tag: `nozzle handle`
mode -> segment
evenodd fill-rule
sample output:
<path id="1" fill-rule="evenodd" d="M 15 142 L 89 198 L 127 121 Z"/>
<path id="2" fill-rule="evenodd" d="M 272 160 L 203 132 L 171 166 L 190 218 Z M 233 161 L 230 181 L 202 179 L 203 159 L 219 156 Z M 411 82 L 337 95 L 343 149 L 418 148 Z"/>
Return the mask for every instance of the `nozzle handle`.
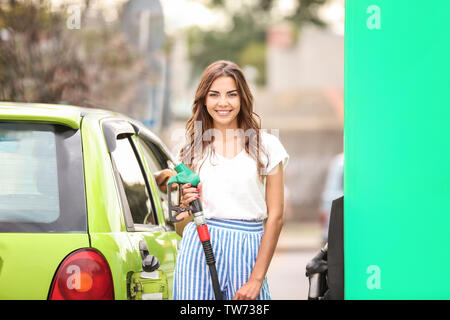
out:
<path id="1" fill-rule="evenodd" d="M 168 184 L 168 210 L 169 218 L 172 223 L 182 222 L 185 218 L 177 219 L 177 217 L 182 212 L 191 210 L 190 206 L 184 208 L 179 205 L 174 205 L 172 204 L 171 193 L 171 187 L 172 183 Z M 180 185 L 178 185 L 178 203 L 182 202 L 181 201 Z M 172 213 L 175 212 L 175 214 Z"/>
<path id="2" fill-rule="evenodd" d="M 187 167 L 181 162 L 181 163 L 177 165 L 174 169 L 178 174 L 173 176 L 169 179 L 167 183 L 168 185 L 172 183 L 185 184 L 189 183 L 193 186 L 195 187 L 200 183 L 200 179 L 198 175 L 193 171 Z"/>

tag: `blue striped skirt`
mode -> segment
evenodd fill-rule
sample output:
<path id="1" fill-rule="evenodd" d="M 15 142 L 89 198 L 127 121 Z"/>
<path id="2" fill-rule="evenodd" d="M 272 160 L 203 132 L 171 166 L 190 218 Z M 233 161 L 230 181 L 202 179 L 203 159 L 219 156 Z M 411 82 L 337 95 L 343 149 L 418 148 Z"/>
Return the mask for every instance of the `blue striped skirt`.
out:
<path id="1" fill-rule="evenodd" d="M 262 221 L 230 220 L 208 219 L 207 224 L 215 257 L 218 276 L 224 300 L 231 300 L 239 288 L 247 282 L 253 269 L 255 263 L 264 229 Z M 174 277 L 173 299 L 180 300 L 210 300 L 215 299 L 209 269 L 206 263 L 202 245 L 199 240 L 195 224 L 191 221 L 183 230 L 183 236 L 178 253 Z M 257 300 L 267 300 L 271 299 L 266 277 Z"/>

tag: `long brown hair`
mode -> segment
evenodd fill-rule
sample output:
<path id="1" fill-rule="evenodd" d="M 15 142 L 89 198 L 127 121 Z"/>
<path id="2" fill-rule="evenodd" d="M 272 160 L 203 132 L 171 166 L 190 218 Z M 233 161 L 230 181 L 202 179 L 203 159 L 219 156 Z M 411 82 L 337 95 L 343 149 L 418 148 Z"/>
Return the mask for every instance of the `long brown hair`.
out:
<path id="1" fill-rule="evenodd" d="M 261 155 L 267 155 L 261 144 L 260 122 L 260 117 L 253 110 L 254 99 L 246 80 L 243 71 L 234 63 L 229 61 L 221 60 L 213 63 L 206 68 L 202 76 L 196 92 L 194 102 L 192 108 L 192 115 L 186 124 L 186 144 L 181 150 L 180 156 L 184 164 L 194 170 L 203 157 L 205 150 L 209 149 L 212 153 L 212 148 L 206 148 L 214 141 L 215 137 L 204 137 L 205 132 L 210 132 L 213 127 L 213 121 L 205 106 L 206 100 L 206 96 L 213 82 L 218 78 L 223 76 L 234 78 L 239 93 L 241 105 L 240 110 L 237 117 L 238 127 L 245 132 L 244 146 L 246 153 L 250 155 L 257 163 L 257 172 L 261 182 L 266 173 L 267 161 L 265 166 L 261 159 Z M 201 132 L 195 124 L 201 122 Z"/>

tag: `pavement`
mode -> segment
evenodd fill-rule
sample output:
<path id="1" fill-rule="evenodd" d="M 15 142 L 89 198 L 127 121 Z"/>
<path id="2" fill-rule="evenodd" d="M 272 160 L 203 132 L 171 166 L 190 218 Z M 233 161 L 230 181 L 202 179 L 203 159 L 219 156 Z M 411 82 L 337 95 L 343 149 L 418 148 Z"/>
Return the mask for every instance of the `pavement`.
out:
<path id="1" fill-rule="evenodd" d="M 268 282 L 271 294 L 273 300 L 306 300 L 308 295 L 309 283 L 305 275 L 306 264 L 315 256 L 320 249 L 321 245 L 321 229 L 318 223 L 287 222 L 283 227 L 278 244 L 267 273 Z"/>
<path id="2" fill-rule="evenodd" d="M 285 222 L 280 235 L 277 247 L 277 252 L 294 251 L 304 251 L 315 250 L 320 249 L 321 243 L 321 228 L 319 223 L 311 222 Z"/>

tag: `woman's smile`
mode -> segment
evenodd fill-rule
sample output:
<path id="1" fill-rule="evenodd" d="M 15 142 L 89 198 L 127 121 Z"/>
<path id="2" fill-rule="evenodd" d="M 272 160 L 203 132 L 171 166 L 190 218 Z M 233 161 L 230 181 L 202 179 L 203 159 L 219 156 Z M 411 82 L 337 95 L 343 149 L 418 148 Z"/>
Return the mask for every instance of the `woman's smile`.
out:
<path id="1" fill-rule="evenodd" d="M 205 102 L 207 110 L 213 120 L 214 126 L 216 128 L 237 128 L 237 115 L 239 114 L 241 103 L 240 97 L 235 80 L 231 77 L 225 76 L 221 76 L 214 80 L 206 96 Z"/>
<path id="2" fill-rule="evenodd" d="M 214 110 L 221 116 L 228 116 L 230 114 L 231 110 Z"/>

